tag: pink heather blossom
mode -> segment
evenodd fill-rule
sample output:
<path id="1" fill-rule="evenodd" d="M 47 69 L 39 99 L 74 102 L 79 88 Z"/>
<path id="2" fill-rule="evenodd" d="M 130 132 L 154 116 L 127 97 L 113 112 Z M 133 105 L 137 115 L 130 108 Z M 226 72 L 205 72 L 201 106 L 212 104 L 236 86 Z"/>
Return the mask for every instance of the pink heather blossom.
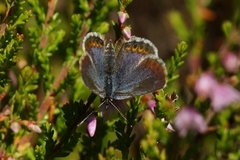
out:
<path id="1" fill-rule="evenodd" d="M 200 133 L 204 133 L 206 131 L 207 127 L 207 126 L 206 122 L 205 122 L 203 117 L 195 109 L 191 107 L 184 107 L 178 112 L 174 120 L 174 126 L 177 131 L 178 131 L 180 137 L 185 137 L 188 133 L 190 131 L 195 131 Z"/>
<path id="2" fill-rule="evenodd" d="M 149 99 L 147 103 L 148 105 L 148 106 L 153 113 L 155 113 L 154 109 L 156 106 L 156 101 L 151 99 L 150 100 Z"/>
<path id="3" fill-rule="evenodd" d="M 93 115 L 91 115 L 87 120 L 87 126 L 88 132 L 91 138 L 92 137 L 95 135 L 95 134 L 97 123 L 96 117 Z"/>
<path id="4" fill-rule="evenodd" d="M 231 86 L 227 84 L 218 84 L 217 86 L 216 84 L 211 95 L 210 96 L 211 100 L 211 104 L 213 108 L 216 112 L 220 111 L 229 105 L 236 102 L 240 101 L 240 93 L 235 89 Z"/>
<path id="5" fill-rule="evenodd" d="M 28 129 L 37 133 L 41 133 L 42 131 L 40 127 L 39 127 L 35 121 L 31 121 L 23 120 L 19 123 L 21 123 L 21 125 L 23 125 L 27 127 Z"/>
<path id="6" fill-rule="evenodd" d="M 129 39 L 131 36 L 131 27 L 129 26 L 124 26 L 122 29 L 122 34 L 123 34 L 125 38 Z"/>
<path id="7" fill-rule="evenodd" d="M 19 131 L 21 127 L 18 122 L 12 122 L 10 125 L 10 127 L 14 133 L 20 132 Z"/>
<path id="8" fill-rule="evenodd" d="M 204 99 L 208 98 L 211 94 L 213 89 L 214 89 L 215 85 L 217 85 L 217 82 L 211 74 L 207 73 L 203 73 L 199 78 L 196 83 L 195 87 L 195 91 L 199 97 L 199 98 Z"/>
<path id="9" fill-rule="evenodd" d="M 167 128 L 166 126 L 167 131 L 175 131 L 171 124 L 172 123 L 168 123 Z"/>
<path id="10" fill-rule="evenodd" d="M 154 96 L 151 94 L 147 94 L 143 96 L 142 101 L 144 104 L 148 104 L 147 105 L 152 112 L 155 113 L 155 110 L 154 110 L 156 106 L 156 101 L 154 100 Z"/>
<path id="11" fill-rule="evenodd" d="M 120 11 L 116 14 L 118 14 L 118 18 L 120 22 L 120 23 L 124 23 L 129 17 L 128 13 L 123 11 Z"/>
<path id="12" fill-rule="evenodd" d="M 42 132 L 40 127 L 37 125 L 33 123 L 29 123 L 31 124 L 27 125 L 28 129 L 37 133 L 41 133 Z"/>
<path id="13" fill-rule="evenodd" d="M 222 60 L 223 65 L 226 70 L 227 71 L 231 73 L 236 73 L 238 71 L 239 67 L 239 59 L 236 54 L 230 52 L 226 54 L 225 54 Z"/>
<path id="14" fill-rule="evenodd" d="M 211 102 L 211 106 L 213 107 L 214 111 L 218 112 L 230 105 L 231 104 L 240 101 L 240 92 L 235 89 L 231 86 L 227 84 L 221 84 L 216 81 L 213 76 L 207 73 L 203 73 L 199 78 L 195 86 L 195 90 L 199 98 L 203 99 L 210 98 Z"/>

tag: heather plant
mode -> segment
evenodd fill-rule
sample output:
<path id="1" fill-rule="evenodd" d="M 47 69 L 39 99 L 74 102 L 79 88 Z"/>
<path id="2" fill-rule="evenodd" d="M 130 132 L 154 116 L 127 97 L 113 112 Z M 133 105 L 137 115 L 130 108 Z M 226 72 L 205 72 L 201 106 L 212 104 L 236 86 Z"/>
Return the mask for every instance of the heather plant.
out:
<path id="1" fill-rule="evenodd" d="M 225 18 L 220 24 L 221 35 L 216 36 L 220 39 L 207 40 L 213 30 L 208 26 L 219 16 L 213 6 L 218 2 L 212 1 L 199 1 L 185 0 L 185 5 L 191 24 L 190 26 L 181 12 L 175 9 L 168 12 L 167 19 L 179 42 L 177 43 L 172 55 L 165 59 L 167 71 L 167 83 L 165 88 L 151 94 L 133 98 L 127 101 L 130 110 L 122 111 L 124 117 L 117 112 L 109 117 L 103 117 L 98 107 L 101 102 L 100 98 L 94 94 L 83 84 L 79 68 L 79 60 L 83 54 L 82 41 L 87 32 L 97 32 L 103 35 L 113 29 L 116 44 L 122 36 L 127 39 L 131 37 L 134 30 L 126 21 L 132 17 L 126 10 L 132 4 L 132 0 L 89 1 L 85 0 L 63 1 L 51 0 L 47 1 L 27 0 L 6 0 L 0 2 L 0 124 L 0 159 L 102 159 L 210 159 L 239 159 L 240 129 L 238 125 L 240 121 L 239 111 L 240 94 L 239 90 L 240 34 L 239 26 L 240 22 L 240 2 L 235 0 L 230 4 L 232 8 L 229 18 Z M 109 20 L 109 14 L 113 14 L 118 18 Z"/>

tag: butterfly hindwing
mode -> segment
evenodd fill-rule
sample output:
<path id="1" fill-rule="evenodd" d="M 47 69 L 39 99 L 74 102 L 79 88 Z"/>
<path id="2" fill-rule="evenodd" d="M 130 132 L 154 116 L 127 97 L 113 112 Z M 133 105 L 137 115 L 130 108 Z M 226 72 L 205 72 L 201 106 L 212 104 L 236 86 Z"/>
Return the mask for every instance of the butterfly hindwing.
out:
<path id="1" fill-rule="evenodd" d="M 158 57 L 157 52 L 158 54 L 156 47 L 148 40 L 142 38 L 134 37 L 123 44 L 118 55 L 117 61 L 119 65 L 118 69 L 116 72 L 116 79 L 115 84 L 116 86 L 113 94 L 115 99 L 124 99 L 129 98 L 135 96 L 142 95 L 146 93 L 153 92 L 164 87 L 166 82 L 166 70 L 164 62 Z"/>

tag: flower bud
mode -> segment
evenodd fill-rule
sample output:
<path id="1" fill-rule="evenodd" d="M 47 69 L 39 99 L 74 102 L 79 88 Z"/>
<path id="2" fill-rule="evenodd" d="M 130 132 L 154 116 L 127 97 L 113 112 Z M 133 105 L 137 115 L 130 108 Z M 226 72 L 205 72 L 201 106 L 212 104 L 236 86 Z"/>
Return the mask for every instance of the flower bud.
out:
<path id="1" fill-rule="evenodd" d="M 120 23 L 124 23 L 129 17 L 128 13 L 123 11 L 119 11 L 118 14 L 118 18 L 120 22 Z"/>

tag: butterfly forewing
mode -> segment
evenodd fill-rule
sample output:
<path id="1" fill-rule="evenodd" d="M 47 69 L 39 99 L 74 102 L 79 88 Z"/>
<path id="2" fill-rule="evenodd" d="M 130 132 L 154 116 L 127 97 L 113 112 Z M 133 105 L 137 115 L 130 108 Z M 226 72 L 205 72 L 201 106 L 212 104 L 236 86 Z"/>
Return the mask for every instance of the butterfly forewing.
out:
<path id="1" fill-rule="evenodd" d="M 85 54 L 81 59 L 80 62 L 80 69 L 82 76 L 82 78 L 86 86 L 90 89 L 96 94 L 103 98 L 105 97 L 104 84 L 104 79 L 103 64 L 104 58 L 103 60 L 104 48 L 104 41 L 102 40 L 100 35 L 96 33 L 90 33 L 84 38 L 83 43 L 83 50 Z"/>

